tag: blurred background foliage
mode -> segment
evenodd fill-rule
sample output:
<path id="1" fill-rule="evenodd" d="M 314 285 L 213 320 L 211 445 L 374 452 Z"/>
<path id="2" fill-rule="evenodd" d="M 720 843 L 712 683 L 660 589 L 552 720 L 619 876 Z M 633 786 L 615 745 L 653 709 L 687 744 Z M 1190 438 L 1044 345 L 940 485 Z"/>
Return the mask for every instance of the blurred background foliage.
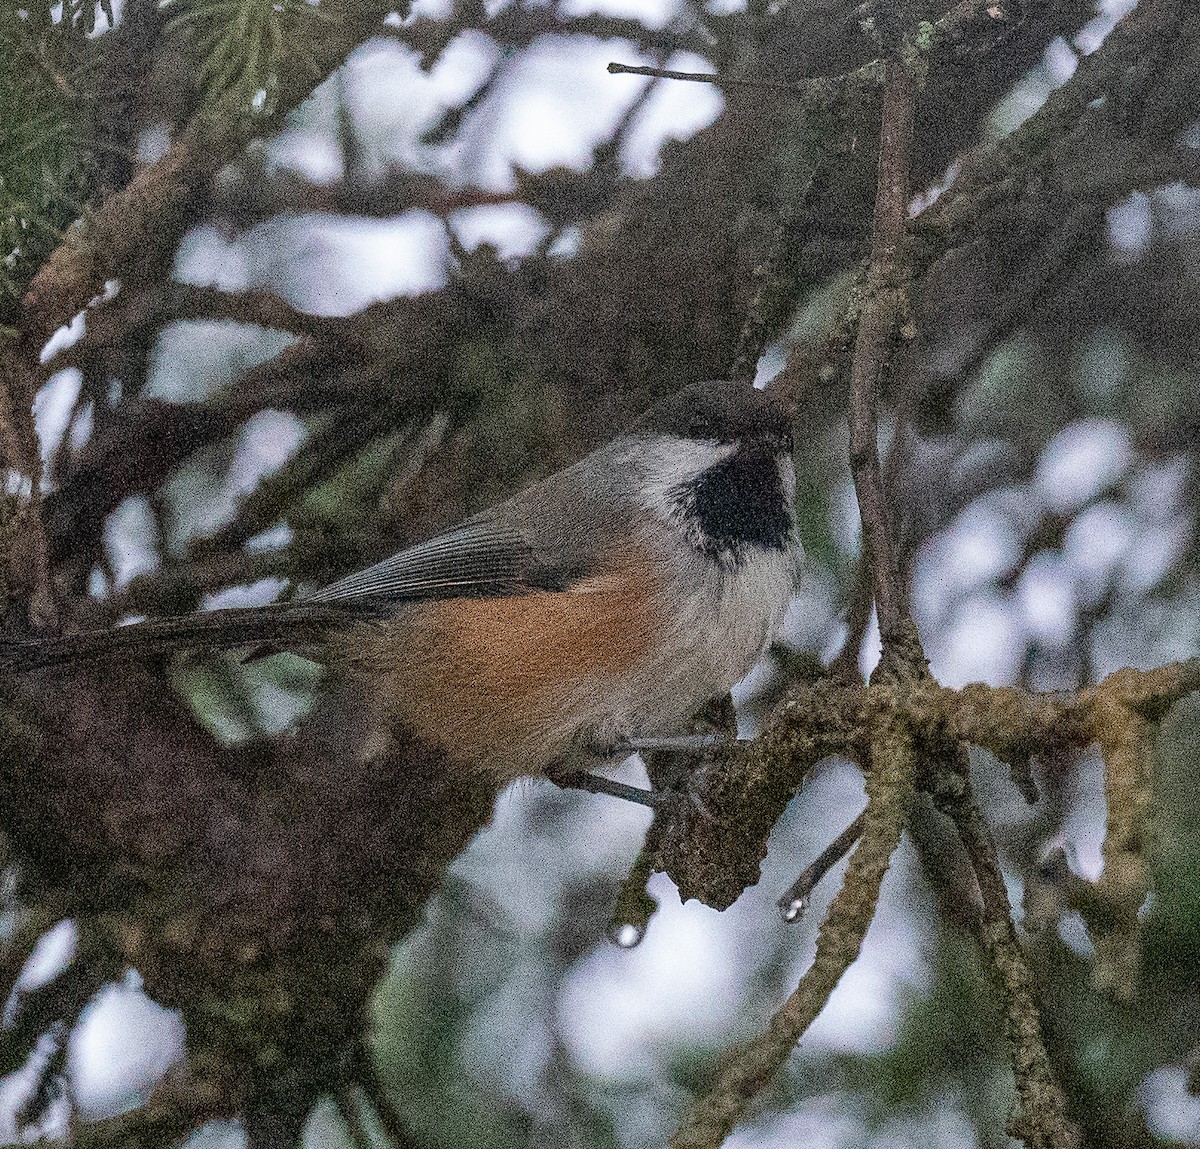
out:
<path id="1" fill-rule="evenodd" d="M 581 454 L 655 397 L 687 382 L 729 375 L 759 266 L 771 261 L 759 378 L 798 404 L 798 509 L 809 560 L 781 642 L 828 661 L 844 642 L 859 536 L 846 459 L 844 314 L 870 235 L 878 96 L 870 84 L 831 100 L 604 74 L 609 59 L 783 81 L 851 72 L 876 54 L 864 7 L 842 0 L 422 1 L 391 14 L 317 91 L 206 183 L 86 313 L 45 347 L 36 410 L 54 586 L 78 626 L 294 595 L 476 511 Z M 916 619 L 937 679 L 1073 689 L 1123 665 L 1149 667 L 1197 653 L 1200 612 L 1197 439 L 1200 422 L 1200 135 L 1195 18 L 1175 45 L 1153 40 L 1164 2 L 1030 3 L 1003 36 L 977 32 L 972 51 L 934 58 L 917 125 L 914 182 L 926 220 L 976 172 L 961 156 L 1007 143 L 1009 216 L 989 200 L 929 257 L 913 291 L 914 336 L 886 398 L 891 477 L 902 508 Z M 732 1041 L 758 1032 L 809 960 L 829 888 L 795 926 L 780 921 L 773 899 L 862 804 L 858 774 L 837 762 L 825 767 L 776 828 L 761 883 L 721 916 L 651 882 L 662 905 L 642 946 L 624 953 L 605 939 L 614 899 L 647 822 L 643 812 L 529 783 L 514 786 L 395 958 L 375 1001 L 377 1067 L 419 1146 L 631 1146 L 661 1143 Z M 162 155 L 193 116 L 255 123 L 278 114 L 279 68 L 302 69 L 329 26 L 368 6 L 351 0 L 112 0 L 111 4 L 23 2 L 0 10 L 0 327 L 18 329 L 25 287 L 72 225 Z M 1200 945 L 1200 708 L 1185 702 L 1165 728 L 1157 776 L 1156 892 L 1143 910 L 1143 980 L 1122 999 L 1092 989 L 1087 935 L 1070 900 L 1071 874 L 1096 877 L 1105 815 L 1098 763 L 1089 757 L 1041 764 L 1042 801 L 1028 808 L 993 760 L 973 764 L 1017 904 L 1023 894 L 1051 1053 L 1091 1146 L 1199 1145 Z M 995 1010 L 973 949 L 940 915 L 913 852 L 901 849 L 863 956 L 732 1146 L 1001 1146 L 1010 1086 Z M 135 975 L 112 969 L 107 990 L 58 996 L 32 1060 L 15 1036 L 5 1047 L 7 1133 L 103 1138 L 77 1122 L 141 1105 L 183 1049 L 178 1019 L 145 999 Z M 318 671 L 290 656 L 242 667 L 230 660 L 181 661 L 173 680 L 204 723 L 231 742 L 286 729 L 306 707 Z M 10 892 L 4 919 L 18 981 L 6 1025 L 85 959 L 84 938 L 36 900 Z M 384 1143 L 390 1131 L 351 1097 L 310 1119 L 311 1144 Z M 789 665 L 781 656 L 736 694 L 748 734 Z M 1139 20 L 1159 55 L 1122 58 L 1120 18 Z M 1091 76 L 1074 120 L 1037 119 Z M 237 1139 L 235 1127 L 210 1122 L 195 1144 Z M 929 0 L 907 14 L 935 21 L 951 6 Z"/>

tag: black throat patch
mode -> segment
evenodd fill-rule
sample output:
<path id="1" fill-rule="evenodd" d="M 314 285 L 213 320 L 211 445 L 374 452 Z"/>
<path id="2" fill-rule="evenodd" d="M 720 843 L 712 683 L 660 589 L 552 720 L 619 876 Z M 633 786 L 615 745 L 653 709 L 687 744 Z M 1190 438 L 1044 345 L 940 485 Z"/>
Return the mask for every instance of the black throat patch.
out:
<path id="1" fill-rule="evenodd" d="M 711 557 L 739 561 L 746 546 L 754 546 L 769 550 L 785 550 L 791 544 L 793 526 L 774 451 L 760 446 L 749 446 L 738 450 L 729 458 L 709 469 L 692 482 L 678 490 L 677 507 L 693 545 Z"/>

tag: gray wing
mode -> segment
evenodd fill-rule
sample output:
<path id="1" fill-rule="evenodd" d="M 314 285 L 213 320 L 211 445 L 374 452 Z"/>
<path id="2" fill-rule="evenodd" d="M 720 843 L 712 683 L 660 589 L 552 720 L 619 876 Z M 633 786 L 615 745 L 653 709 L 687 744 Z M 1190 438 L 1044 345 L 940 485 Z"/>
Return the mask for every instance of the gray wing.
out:
<path id="1" fill-rule="evenodd" d="M 306 603 L 380 609 L 393 602 L 460 597 L 497 597 L 539 590 L 562 591 L 596 573 L 599 557 L 613 550 L 628 533 L 628 519 L 634 508 L 624 461 L 627 449 L 620 439 L 464 523 L 363 570 L 348 575 L 309 597 Z"/>
<path id="2" fill-rule="evenodd" d="M 584 572 L 563 570 L 536 551 L 516 528 L 488 516 L 467 522 L 360 571 L 352 573 L 307 597 L 306 603 L 372 604 L 454 597 L 492 597 L 527 593 L 533 590 L 562 590 Z"/>

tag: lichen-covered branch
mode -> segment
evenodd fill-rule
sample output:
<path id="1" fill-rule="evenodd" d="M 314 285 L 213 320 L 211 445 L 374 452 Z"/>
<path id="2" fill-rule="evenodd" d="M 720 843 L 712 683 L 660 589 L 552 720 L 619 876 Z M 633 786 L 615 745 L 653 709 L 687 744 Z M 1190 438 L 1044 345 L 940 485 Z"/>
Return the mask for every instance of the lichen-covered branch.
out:
<path id="1" fill-rule="evenodd" d="M 983 950 L 1002 998 L 1005 1034 L 1015 1079 L 1016 1097 L 1008 1132 L 1031 1149 L 1077 1149 L 1081 1144 L 1080 1132 L 1067 1116 L 1064 1095 L 1054 1076 L 1043 1041 L 1032 976 L 1013 923 L 1012 914 L 991 833 L 973 799 L 968 779 L 963 778 L 960 794 L 942 804 L 953 819 L 973 865 L 983 901 L 980 935 Z"/>
<path id="2" fill-rule="evenodd" d="M 682 894 L 722 908 L 755 880 L 769 830 L 790 794 L 820 757 L 835 753 L 857 760 L 866 773 L 869 804 L 863 817 L 864 837 L 851 859 L 846 883 L 823 922 L 815 964 L 764 1035 L 732 1053 L 716 1084 L 696 1105 L 671 1143 L 679 1149 L 718 1145 L 759 1090 L 769 1082 L 856 954 L 873 910 L 886 860 L 907 818 L 912 782 L 907 773 L 920 760 L 916 784 L 929 790 L 955 816 L 984 895 L 983 942 L 1006 997 L 1019 1096 L 1014 1132 L 1032 1146 L 1060 1148 L 1076 1144 L 1041 1044 L 1037 1011 L 989 833 L 970 797 L 968 780 L 939 749 L 970 743 L 1028 764 L 1029 754 L 1099 743 L 1108 765 L 1115 752 L 1118 781 L 1110 784 L 1110 831 L 1118 836 L 1104 851 L 1121 866 L 1112 891 L 1104 876 L 1093 889 L 1094 899 L 1142 899 L 1149 831 L 1147 757 L 1153 727 L 1174 701 L 1200 688 L 1200 659 L 1143 672 L 1123 670 L 1077 695 L 1044 695 L 974 684 L 956 692 L 921 676 L 877 682 L 870 687 L 833 677 L 793 688 L 760 741 L 731 751 L 702 770 L 696 796 L 703 811 L 663 828 L 655 842 L 655 865 L 675 878 Z M 1108 948 L 1125 952 L 1137 939 L 1120 930 L 1120 915 L 1102 914 L 1107 931 L 1097 939 L 1098 963 Z M 742 826 L 758 827 L 744 837 L 738 833 Z"/>
<path id="3" fill-rule="evenodd" d="M 731 1052 L 715 1083 L 693 1108 L 669 1142 L 673 1149 L 716 1149 L 740 1119 L 753 1098 L 771 1081 L 827 1002 L 842 975 L 856 959 L 875 911 L 880 887 L 903 828 L 913 792 L 914 745 L 901 711 L 891 711 L 879 719 L 871 738 L 866 776 L 868 800 L 862 836 L 849 864 L 846 877 L 819 930 L 815 960 L 764 1033 Z"/>
<path id="4" fill-rule="evenodd" d="M 812 768 L 822 759 L 838 754 L 858 759 L 864 754 L 868 732 L 863 714 L 864 701 L 862 684 L 846 686 L 824 679 L 806 689 L 793 692 L 775 724 L 753 743 L 737 743 L 711 756 L 694 774 L 689 785 L 699 802 L 680 803 L 678 815 L 656 834 L 654 868 L 670 875 L 684 899 L 696 898 L 715 908 L 725 909 L 750 885 L 756 883 L 771 829 Z"/>

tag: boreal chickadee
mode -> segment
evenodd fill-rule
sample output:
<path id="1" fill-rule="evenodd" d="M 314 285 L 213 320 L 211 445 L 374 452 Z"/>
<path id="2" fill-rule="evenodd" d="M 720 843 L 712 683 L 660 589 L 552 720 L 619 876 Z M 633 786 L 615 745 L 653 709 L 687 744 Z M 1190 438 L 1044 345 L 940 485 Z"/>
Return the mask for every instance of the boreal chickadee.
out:
<path id="1" fill-rule="evenodd" d="M 504 776 L 543 772 L 584 747 L 614 745 L 631 736 L 674 732 L 707 700 L 724 693 L 753 667 L 777 627 L 793 591 L 800 552 L 795 530 L 791 423 L 777 401 L 751 387 L 721 382 L 689 386 L 652 408 L 610 444 L 450 531 L 338 582 L 313 596 L 312 602 L 333 604 L 379 598 L 398 604 L 388 618 L 362 625 L 333 640 L 334 659 L 371 694 L 380 723 L 391 723 L 443 748 L 447 755 Z"/>
<path id="2" fill-rule="evenodd" d="M 690 385 L 648 410 L 622 434 L 576 463 L 445 532 L 332 584 L 302 602 L 152 621 L 104 632 L 0 649 L 0 664 L 23 667 L 102 656 L 118 649 L 149 651 L 196 645 L 230 647 L 266 640 L 282 644 L 320 615 L 325 636 L 324 658 L 369 709 L 375 729 L 435 746 L 448 760 L 502 779 L 560 769 L 587 746 L 615 745 L 630 737 L 674 732 L 709 699 L 724 693 L 753 667 L 777 627 L 792 594 L 801 548 L 795 533 L 791 422 L 769 394 L 732 382 Z"/>

